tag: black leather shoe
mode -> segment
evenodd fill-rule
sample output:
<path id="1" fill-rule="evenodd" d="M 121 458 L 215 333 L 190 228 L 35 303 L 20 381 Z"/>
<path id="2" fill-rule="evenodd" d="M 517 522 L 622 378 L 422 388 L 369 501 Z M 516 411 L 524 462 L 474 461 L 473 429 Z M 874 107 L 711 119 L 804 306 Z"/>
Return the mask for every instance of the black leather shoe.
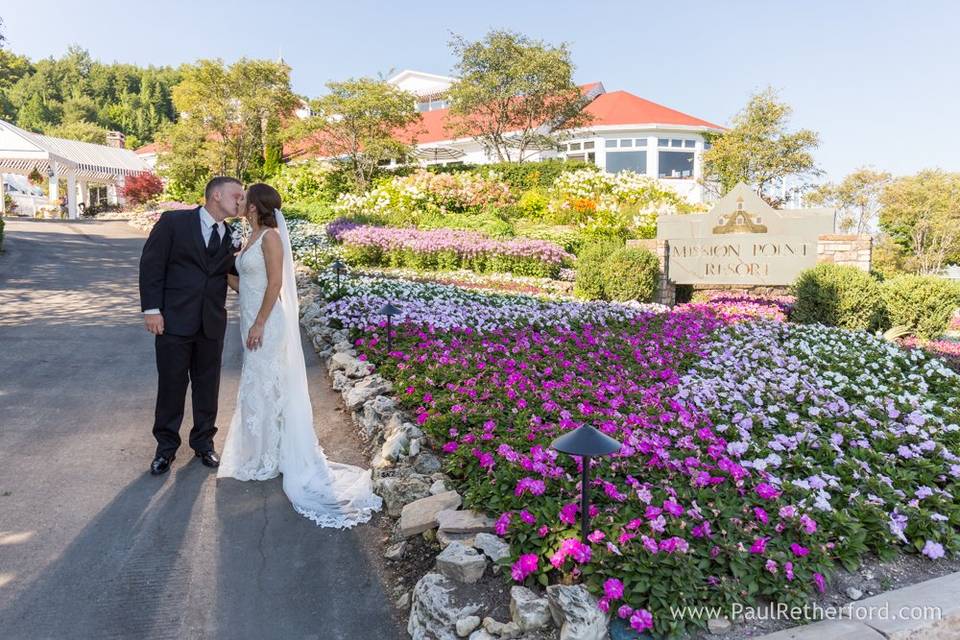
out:
<path id="1" fill-rule="evenodd" d="M 166 457 L 158 454 L 151 463 L 150 471 L 152 475 L 161 475 L 169 471 L 171 465 L 175 457 Z"/>
<path id="2" fill-rule="evenodd" d="M 212 449 L 204 452 L 197 451 L 196 456 L 200 458 L 203 465 L 208 467 L 215 468 L 219 467 L 220 459 L 216 451 Z"/>

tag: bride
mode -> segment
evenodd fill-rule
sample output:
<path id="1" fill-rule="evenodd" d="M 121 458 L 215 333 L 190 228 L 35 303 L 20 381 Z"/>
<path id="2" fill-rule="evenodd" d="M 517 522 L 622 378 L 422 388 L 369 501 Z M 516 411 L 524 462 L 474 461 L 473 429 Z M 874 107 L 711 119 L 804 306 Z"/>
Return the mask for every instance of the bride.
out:
<path id="1" fill-rule="evenodd" d="M 381 505 L 381 498 L 372 492 L 371 473 L 350 465 L 328 462 L 316 439 L 299 328 L 299 310 L 289 234 L 281 210 L 281 199 L 277 191 L 268 185 L 260 183 L 250 186 L 240 206 L 243 217 L 250 223 L 251 234 L 235 261 L 240 281 L 231 275 L 231 286 L 239 292 L 241 335 L 244 341 L 243 361 L 236 408 L 225 443 L 218 475 L 243 480 L 266 480 L 282 474 L 284 491 L 297 511 L 323 527 L 347 528 L 368 521 Z"/>

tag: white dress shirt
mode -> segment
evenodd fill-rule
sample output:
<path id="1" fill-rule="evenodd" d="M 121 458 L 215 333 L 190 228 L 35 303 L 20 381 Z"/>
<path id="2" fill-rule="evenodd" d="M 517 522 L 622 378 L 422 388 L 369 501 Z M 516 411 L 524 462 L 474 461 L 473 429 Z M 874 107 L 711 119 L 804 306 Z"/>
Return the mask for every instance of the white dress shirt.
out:
<path id="1" fill-rule="evenodd" d="M 201 224 L 201 229 L 203 237 L 204 247 L 208 245 L 211 235 L 213 229 L 216 228 L 222 243 L 225 233 L 225 226 L 223 222 L 217 222 L 204 207 L 200 207 L 199 213 Z M 143 314 L 159 314 L 161 309 L 147 309 Z"/>

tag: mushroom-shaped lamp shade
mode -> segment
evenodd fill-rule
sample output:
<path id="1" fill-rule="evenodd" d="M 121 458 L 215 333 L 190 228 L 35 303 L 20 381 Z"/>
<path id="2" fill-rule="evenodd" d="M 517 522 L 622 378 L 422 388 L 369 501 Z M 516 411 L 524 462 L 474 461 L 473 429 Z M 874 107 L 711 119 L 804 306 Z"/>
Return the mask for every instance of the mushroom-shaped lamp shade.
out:
<path id="1" fill-rule="evenodd" d="M 572 455 L 592 457 L 608 455 L 618 452 L 622 444 L 588 424 L 584 424 L 576 429 L 559 437 L 552 442 L 551 447 L 558 451 Z"/>
<path id="2" fill-rule="evenodd" d="M 337 259 L 331 264 L 331 268 L 338 274 L 346 269 L 346 266 L 341 260 Z"/>
<path id="3" fill-rule="evenodd" d="M 391 303 L 387 302 L 383 307 L 380 312 L 383 315 L 390 317 L 394 316 L 400 313 L 400 310 Z"/>

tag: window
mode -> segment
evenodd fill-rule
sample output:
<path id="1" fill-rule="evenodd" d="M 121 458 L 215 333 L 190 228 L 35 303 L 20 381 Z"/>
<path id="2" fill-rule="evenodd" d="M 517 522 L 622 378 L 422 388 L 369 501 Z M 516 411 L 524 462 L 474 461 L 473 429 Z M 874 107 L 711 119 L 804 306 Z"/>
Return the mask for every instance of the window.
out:
<path id="1" fill-rule="evenodd" d="M 684 147 L 687 148 L 695 148 L 695 140 L 684 140 Z"/>
<path id="2" fill-rule="evenodd" d="M 633 140 L 631 139 L 624 139 L 620 140 L 620 147 L 622 148 L 626 148 L 633 147 Z"/>
<path id="3" fill-rule="evenodd" d="M 617 140 L 615 139 L 606 139 L 605 142 L 605 148 L 616 148 L 617 146 Z"/>
<path id="4" fill-rule="evenodd" d="M 683 141 L 679 139 L 671 139 L 671 147 L 678 148 L 682 146 Z"/>
<path id="5" fill-rule="evenodd" d="M 646 174 L 646 163 L 647 155 L 646 151 L 631 151 L 627 152 L 606 153 L 606 171 L 610 173 L 617 173 L 621 171 L 630 170 L 634 171 L 640 174 Z"/>
<path id="6" fill-rule="evenodd" d="M 588 141 L 583 143 L 583 149 L 587 150 L 594 149 L 596 144 L 592 141 Z"/>
<path id="7" fill-rule="evenodd" d="M 703 150 L 707 150 L 711 148 L 712 148 L 712 144 L 709 142 L 704 142 L 703 148 L 705 149 Z"/>
<path id="8" fill-rule="evenodd" d="M 567 160 L 576 161 L 582 161 L 586 160 L 584 154 L 580 153 L 581 154 L 568 154 L 566 157 Z"/>
<path id="9" fill-rule="evenodd" d="M 670 140 L 667 138 L 658 138 L 658 146 L 661 147 L 669 147 L 670 145 Z"/>
<path id="10" fill-rule="evenodd" d="M 578 143 L 571 143 L 568 148 L 572 151 L 577 151 L 581 150 L 581 143 L 577 142 Z"/>
<path id="11" fill-rule="evenodd" d="M 637 147 L 646 147 L 647 145 L 647 139 L 645 138 L 639 138 L 641 139 L 636 139 L 635 143 Z"/>
<path id="12" fill-rule="evenodd" d="M 588 153 L 587 154 L 587 161 L 591 164 L 596 164 L 595 154 L 594 152 L 590 152 Z"/>
<path id="13" fill-rule="evenodd" d="M 658 177 L 663 178 L 692 178 L 693 172 L 694 154 L 691 152 L 678 152 L 662 151 L 658 153 L 659 161 L 659 166 Z"/>

